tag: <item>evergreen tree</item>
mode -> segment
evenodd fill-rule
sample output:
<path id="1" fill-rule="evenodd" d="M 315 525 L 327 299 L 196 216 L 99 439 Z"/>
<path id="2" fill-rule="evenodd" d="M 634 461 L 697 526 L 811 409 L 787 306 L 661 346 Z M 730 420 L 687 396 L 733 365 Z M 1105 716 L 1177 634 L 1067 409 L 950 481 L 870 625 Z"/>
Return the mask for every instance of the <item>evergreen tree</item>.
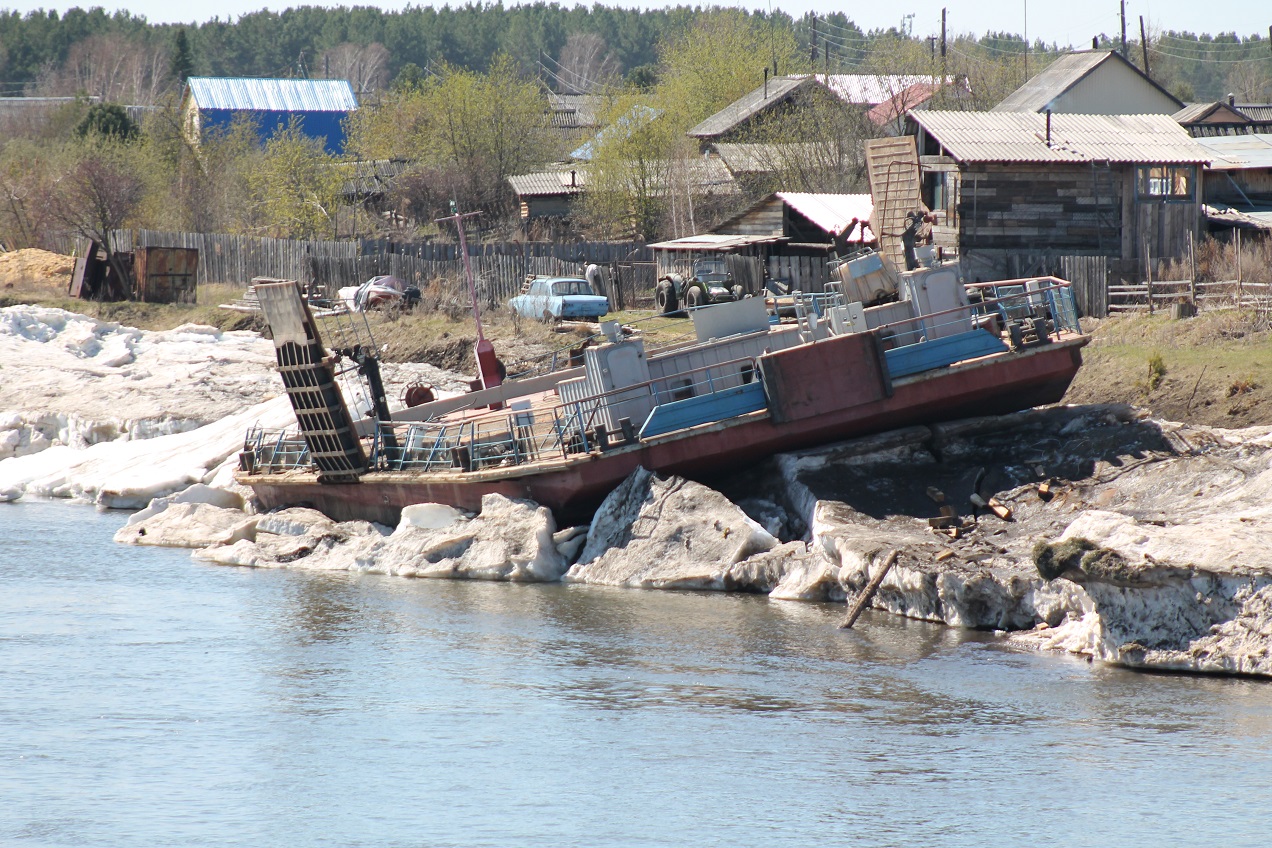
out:
<path id="1" fill-rule="evenodd" d="M 193 56 L 186 30 L 182 28 L 177 31 L 174 42 L 171 64 L 171 72 L 173 77 L 179 85 L 184 86 L 188 78 L 193 74 L 194 66 Z"/>

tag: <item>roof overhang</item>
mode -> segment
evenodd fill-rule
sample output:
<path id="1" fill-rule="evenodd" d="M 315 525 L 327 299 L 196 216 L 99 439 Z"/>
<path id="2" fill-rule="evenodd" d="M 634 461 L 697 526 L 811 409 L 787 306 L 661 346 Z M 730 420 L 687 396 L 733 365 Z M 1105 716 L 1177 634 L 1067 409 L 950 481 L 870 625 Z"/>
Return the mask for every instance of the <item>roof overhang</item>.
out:
<path id="1" fill-rule="evenodd" d="M 782 236 L 762 235 L 733 235 L 708 233 L 695 235 L 648 245 L 649 249 L 662 250 L 708 251 L 723 252 L 757 245 L 782 243 L 789 240 Z"/>

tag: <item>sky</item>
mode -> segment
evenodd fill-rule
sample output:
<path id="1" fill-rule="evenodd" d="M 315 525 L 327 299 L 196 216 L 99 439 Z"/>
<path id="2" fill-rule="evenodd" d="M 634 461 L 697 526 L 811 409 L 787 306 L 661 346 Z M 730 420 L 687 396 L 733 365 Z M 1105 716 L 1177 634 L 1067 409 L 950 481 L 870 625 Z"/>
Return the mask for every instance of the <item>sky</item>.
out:
<path id="1" fill-rule="evenodd" d="M 1120 35 L 1118 0 L 901 0 L 897 3 L 869 2 L 851 5 L 830 0 L 741 0 L 729 3 L 703 3 L 761 9 L 777 8 L 797 17 L 811 10 L 821 14 L 842 10 L 863 29 L 907 26 L 914 35 L 923 37 L 939 33 L 941 9 L 946 7 L 948 32 L 981 34 L 993 30 L 1027 34 L 1030 39 L 1078 47 L 1089 46 L 1091 37 L 1102 33 L 1114 38 Z M 1245 37 L 1257 33 L 1266 38 L 1272 22 L 1272 4 L 1264 0 L 1126 0 L 1128 38 L 1137 38 L 1140 15 L 1151 29 L 1207 33 L 1234 32 Z M 24 12 L 42 8 L 62 11 L 75 6 L 86 7 L 99 5 L 110 11 L 122 9 L 144 16 L 153 23 L 198 23 L 218 17 L 231 19 L 264 8 L 280 11 L 293 5 L 376 5 L 390 11 L 410 5 L 445 5 L 411 0 L 324 2 L 281 3 L 258 0 L 130 0 L 126 3 L 115 0 L 19 0 L 15 5 L 0 0 L 0 9 Z M 678 3 L 649 0 L 602 0 L 605 4 L 626 7 L 657 8 Z M 574 0 L 556 0 L 563 5 L 575 5 Z M 516 0 L 504 0 L 506 6 L 516 5 Z M 460 5 L 466 0 L 453 0 L 452 5 Z M 688 0 L 682 0 L 682 5 L 696 5 Z"/>

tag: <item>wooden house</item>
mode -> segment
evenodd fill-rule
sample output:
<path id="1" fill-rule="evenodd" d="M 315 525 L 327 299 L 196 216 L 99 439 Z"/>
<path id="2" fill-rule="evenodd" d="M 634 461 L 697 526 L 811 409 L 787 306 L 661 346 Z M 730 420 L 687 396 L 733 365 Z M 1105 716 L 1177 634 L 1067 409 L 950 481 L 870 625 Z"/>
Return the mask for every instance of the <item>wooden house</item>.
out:
<path id="1" fill-rule="evenodd" d="M 917 75 L 840 74 L 802 74 L 780 77 L 765 77 L 764 83 L 690 129 L 687 134 L 698 140 L 701 151 L 716 151 L 721 145 L 751 142 L 764 123 L 778 118 L 783 114 L 816 105 L 836 106 L 862 114 L 869 121 L 884 131 L 909 109 L 925 108 L 943 88 L 954 87 L 966 94 L 966 81 L 955 77 L 945 78 Z M 797 144 L 808 140 L 791 136 L 784 142 Z"/>
<path id="2" fill-rule="evenodd" d="M 1191 242 L 1199 233 L 1203 196 L 1200 171 L 1210 157 L 1169 115 L 1046 115 L 1029 112 L 954 112 L 930 111 L 909 114 L 923 176 L 923 199 L 937 219 L 933 227 L 934 242 L 958 249 L 969 276 L 987 279 L 1013 271 L 1011 257 L 1020 255 L 1097 256 L 1138 262 L 1187 256 Z"/>
<path id="3" fill-rule="evenodd" d="M 743 96 L 688 130 L 687 134 L 698 140 L 702 151 L 708 151 L 714 144 L 744 141 L 766 120 L 770 120 L 785 110 L 795 109 L 818 95 L 830 99 L 830 93 L 812 77 L 806 75 L 768 78 L 766 73 L 764 84 Z"/>
<path id="4" fill-rule="evenodd" d="M 1253 229 L 1272 232 L 1272 134 L 1255 134 L 1201 137 L 1196 141 L 1208 154 L 1210 162 L 1204 173 L 1203 180 L 1207 217 L 1212 230 Z"/>
<path id="5" fill-rule="evenodd" d="M 520 218 L 525 221 L 540 218 L 565 218 L 572 214 L 574 201 L 583 193 L 586 183 L 586 169 L 575 168 L 569 170 L 540 172 L 509 176 L 507 180 L 520 202 Z"/>
<path id="6" fill-rule="evenodd" d="M 1184 107 L 1183 103 L 1115 51 L 1103 50 L 1087 50 L 1070 53 L 1057 59 L 994 107 L 993 112 L 1024 112 L 1099 115 L 1174 114 Z"/>
<path id="7" fill-rule="evenodd" d="M 776 192 L 761 200 L 706 233 L 651 245 L 659 276 L 684 267 L 691 259 L 712 255 L 728 257 L 735 277 L 752 291 L 758 290 L 765 275 L 803 291 L 821 291 L 830 277 L 831 261 L 877 242 L 869 226 L 872 208 L 870 195 Z"/>
<path id="8" fill-rule="evenodd" d="M 345 136 L 343 122 L 350 113 L 358 108 L 352 87 L 347 80 L 263 79 L 189 77 L 182 106 L 184 127 L 188 138 L 196 145 L 207 130 L 229 128 L 237 115 L 243 115 L 255 122 L 263 142 L 294 122 L 304 135 L 322 141 L 327 152 L 334 155 L 344 152 Z"/>

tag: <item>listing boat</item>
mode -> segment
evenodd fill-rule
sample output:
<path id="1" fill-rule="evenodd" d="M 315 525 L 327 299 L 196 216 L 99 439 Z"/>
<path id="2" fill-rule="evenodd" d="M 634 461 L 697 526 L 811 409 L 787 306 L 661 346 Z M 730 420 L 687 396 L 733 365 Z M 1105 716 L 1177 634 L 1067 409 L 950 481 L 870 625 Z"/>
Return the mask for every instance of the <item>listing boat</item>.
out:
<path id="1" fill-rule="evenodd" d="M 1060 400 L 1081 364 L 1082 333 L 1069 283 L 1048 277 L 964 285 L 954 264 L 936 264 L 899 274 L 897 301 L 865 307 L 850 275 L 825 293 L 795 296 L 795 321 L 777 324 L 760 297 L 693 309 L 694 341 L 654 353 L 612 321 L 602 325 L 606 341 L 583 351 L 583 365 L 390 412 L 379 382 L 373 347 L 361 344 L 324 348 L 317 324 L 294 283 L 258 285 L 257 295 L 272 331 L 281 375 L 298 417 L 296 429 L 249 432 L 236 478 L 252 489 L 263 508 L 309 505 L 339 520 L 365 519 L 395 525 L 405 505 L 436 501 L 476 512 L 487 493 L 530 499 L 551 508 L 560 520 L 582 520 L 637 467 L 703 479 L 740 467 L 769 455 L 909 425 L 1019 410 Z M 335 378 L 342 361 L 355 365 L 366 378 L 366 398 L 349 405 Z"/>

